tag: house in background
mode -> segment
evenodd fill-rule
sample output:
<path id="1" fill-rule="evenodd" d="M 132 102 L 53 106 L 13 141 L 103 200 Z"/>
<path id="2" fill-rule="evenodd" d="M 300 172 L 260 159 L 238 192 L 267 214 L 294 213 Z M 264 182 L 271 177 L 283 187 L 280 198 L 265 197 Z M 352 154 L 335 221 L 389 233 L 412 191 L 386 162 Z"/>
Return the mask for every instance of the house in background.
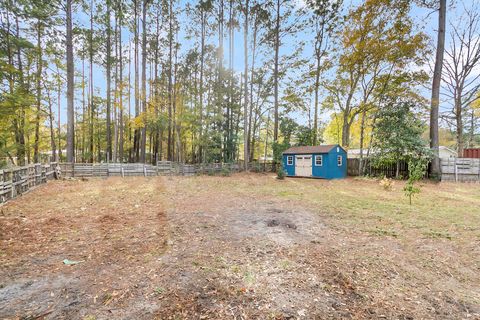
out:
<path id="1" fill-rule="evenodd" d="M 447 159 L 456 158 L 458 153 L 454 150 L 445 146 L 439 146 L 439 158 L 442 159 Z M 356 159 L 360 158 L 360 149 L 349 149 L 348 152 L 348 159 Z M 373 157 L 377 154 L 375 150 L 370 150 L 368 157 Z M 363 149 L 363 158 L 367 158 L 367 149 Z"/>
<path id="2" fill-rule="evenodd" d="M 348 156 L 347 154 L 348 159 L 356 159 L 360 158 L 360 149 L 355 149 L 351 148 L 353 149 L 348 149 Z M 366 158 L 367 156 L 367 149 L 363 149 L 363 158 Z M 374 150 L 370 150 L 369 154 L 369 158 L 370 157 L 374 156 L 375 153 Z"/>
<path id="3" fill-rule="evenodd" d="M 458 153 L 454 150 L 445 146 L 439 146 L 439 158 L 442 159 L 452 159 L 457 157 L 458 155 Z"/>
<path id="4" fill-rule="evenodd" d="M 338 144 L 336 145 L 329 145 L 309 146 L 293 147 L 286 150 L 283 154 L 283 167 L 287 176 L 305 177 L 309 177 L 329 179 L 334 179 L 345 178 L 347 175 L 347 152 Z"/>

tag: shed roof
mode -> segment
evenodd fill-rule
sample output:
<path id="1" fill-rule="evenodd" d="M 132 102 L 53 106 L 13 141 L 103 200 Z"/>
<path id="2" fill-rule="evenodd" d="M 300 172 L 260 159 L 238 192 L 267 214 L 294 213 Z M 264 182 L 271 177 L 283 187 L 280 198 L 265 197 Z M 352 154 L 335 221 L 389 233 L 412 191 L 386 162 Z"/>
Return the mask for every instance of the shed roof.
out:
<path id="1" fill-rule="evenodd" d="M 337 146 L 338 145 L 320 145 L 316 146 L 304 146 L 292 147 L 283 152 L 283 154 L 307 154 L 322 153 L 326 153 L 330 152 L 333 148 Z"/>

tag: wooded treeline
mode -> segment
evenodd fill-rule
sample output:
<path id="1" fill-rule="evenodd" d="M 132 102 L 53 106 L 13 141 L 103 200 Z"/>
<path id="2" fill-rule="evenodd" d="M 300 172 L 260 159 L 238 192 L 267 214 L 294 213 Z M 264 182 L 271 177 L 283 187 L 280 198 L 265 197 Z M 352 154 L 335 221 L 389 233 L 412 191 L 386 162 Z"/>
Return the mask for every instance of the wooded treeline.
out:
<path id="1" fill-rule="evenodd" d="M 105 1 L 91 0 L 4 0 L 0 5 L 0 91 L 0 157 L 20 165 L 48 160 L 87 162 L 153 162 L 167 160 L 191 163 L 248 161 L 271 157 L 277 160 L 283 149 L 293 144 L 339 143 L 346 147 L 359 147 L 367 153 L 375 145 L 376 125 L 393 105 L 408 105 L 408 112 L 428 127 L 429 97 L 422 88 L 430 83 L 431 73 L 426 68 L 433 55 L 430 39 L 410 14 L 414 1 L 367 0 L 358 6 L 348 7 L 340 1 L 324 0 L 291 1 L 287 0 L 109 0 Z M 443 78 L 445 99 L 441 103 L 454 105 L 453 110 L 444 109 L 441 115 L 448 129 L 455 133 L 458 149 L 478 143 L 478 103 L 480 79 L 477 73 L 480 57 L 478 10 L 465 7 L 466 19 L 450 28 L 452 45 L 448 46 Z M 435 0 L 431 8 L 439 10 Z"/>

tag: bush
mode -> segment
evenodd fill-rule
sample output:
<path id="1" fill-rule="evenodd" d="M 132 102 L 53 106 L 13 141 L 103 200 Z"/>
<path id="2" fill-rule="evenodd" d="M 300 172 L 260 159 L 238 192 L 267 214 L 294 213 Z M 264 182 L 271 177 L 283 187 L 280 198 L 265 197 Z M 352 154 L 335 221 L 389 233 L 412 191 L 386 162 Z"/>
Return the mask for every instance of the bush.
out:
<path id="1" fill-rule="evenodd" d="M 285 177 L 285 172 L 283 168 L 284 167 L 279 167 L 277 171 L 277 179 L 283 180 Z"/>
<path id="2" fill-rule="evenodd" d="M 410 205 L 412 205 L 412 197 L 417 194 L 419 194 L 421 190 L 416 184 L 417 182 L 423 178 L 427 170 L 428 164 L 428 158 L 419 158 L 410 160 L 408 165 L 409 171 L 409 177 L 405 186 L 404 189 L 405 196 L 409 198 Z"/>
<path id="3" fill-rule="evenodd" d="M 393 180 L 388 178 L 385 175 L 384 177 L 381 181 L 380 179 L 380 185 L 387 191 L 391 191 L 393 187 L 394 183 L 394 181 Z"/>
<path id="4" fill-rule="evenodd" d="M 259 173 L 263 171 L 262 164 L 258 162 L 254 162 L 251 169 L 252 172 Z"/>
<path id="5" fill-rule="evenodd" d="M 231 172 L 229 168 L 223 167 L 221 171 L 221 175 L 225 177 L 227 177 L 231 175 Z"/>

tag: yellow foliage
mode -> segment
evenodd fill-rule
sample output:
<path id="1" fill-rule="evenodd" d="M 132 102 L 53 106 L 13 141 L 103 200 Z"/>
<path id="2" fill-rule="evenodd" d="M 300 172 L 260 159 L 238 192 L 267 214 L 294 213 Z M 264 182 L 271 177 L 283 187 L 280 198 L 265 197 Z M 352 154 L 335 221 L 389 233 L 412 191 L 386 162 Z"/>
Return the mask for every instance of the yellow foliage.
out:
<path id="1" fill-rule="evenodd" d="M 143 128 L 145 124 L 146 116 L 147 115 L 143 112 L 136 117 L 131 120 L 131 124 L 134 129 L 136 129 Z"/>
<path id="2" fill-rule="evenodd" d="M 325 129 L 323 138 L 327 144 L 341 144 L 342 138 L 343 115 L 335 113 L 331 116 L 330 122 L 327 125 Z M 352 124 L 350 131 L 350 148 L 360 148 L 361 124 L 360 119 L 356 119 Z M 370 139 L 372 123 L 367 114 L 367 118 L 365 122 L 364 135 L 364 147 L 368 146 Z"/>

